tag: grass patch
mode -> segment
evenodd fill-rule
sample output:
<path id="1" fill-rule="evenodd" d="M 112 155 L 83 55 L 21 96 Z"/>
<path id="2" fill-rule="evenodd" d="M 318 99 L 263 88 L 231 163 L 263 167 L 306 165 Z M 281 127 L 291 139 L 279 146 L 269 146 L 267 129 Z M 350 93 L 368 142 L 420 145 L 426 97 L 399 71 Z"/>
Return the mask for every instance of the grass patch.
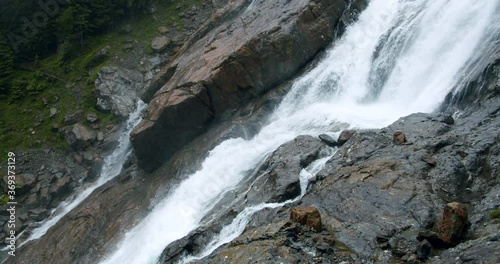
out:
<path id="1" fill-rule="evenodd" d="M 92 92 L 94 88 L 94 82 L 100 69 L 107 65 L 113 64 L 113 60 L 125 57 L 129 51 L 124 49 L 124 43 L 132 41 L 137 46 L 143 47 L 146 54 L 153 54 L 150 44 L 152 39 L 159 34 L 158 27 L 162 26 L 179 31 L 184 31 L 184 26 L 178 14 L 190 12 L 193 6 L 200 6 L 205 2 L 201 0 L 156 1 L 155 5 L 157 10 L 154 16 L 142 14 L 121 23 L 122 24 L 131 24 L 133 31 L 127 34 L 121 33 L 119 28 L 107 33 L 94 36 L 86 41 L 84 49 L 76 49 L 65 55 L 57 54 L 43 59 L 35 58 L 31 64 L 16 68 L 10 79 L 14 87 L 9 95 L 0 95 L 0 156 L 12 151 L 50 147 L 64 150 L 68 148 L 61 133 L 53 131 L 53 124 L 63 128 L 63 119 L 65 115 L 82 109 L 85 115 L 91 112 L 97 113 L 101 126 L 118 122 L 118 118 L 108 113 L 99 112 L 94 108 L 96 99 Z M 102 49 L 109 46 L 110 57 L 100 61 L 95 61 L 95 54 Z M 53 107 L 57 109 L 57 115 L 50 117 L 50 110 Z"/>
<path id="2" fill-rule="evenodd" d="M 491 210 L 489 213 L 490 218 L 495 219 L 500 219 L 500 209 L 493 209 L 495 210 Z"/>

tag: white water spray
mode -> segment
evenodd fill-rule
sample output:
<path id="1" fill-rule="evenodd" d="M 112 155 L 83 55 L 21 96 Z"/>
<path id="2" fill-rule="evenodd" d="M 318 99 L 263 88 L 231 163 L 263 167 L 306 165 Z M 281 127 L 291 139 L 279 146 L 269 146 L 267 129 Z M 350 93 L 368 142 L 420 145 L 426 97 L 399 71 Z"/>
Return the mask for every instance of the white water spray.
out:
<path id="1" fill-rule="evenodd" d="M 440 105 L 446 95 L 456 87 L 461 87 L 475 75 L 470 72 L 471 66 L 489 60 L 491 50 L 496 50 L 498 31 L 499 0 L 372 0 L 357 22 L 349 27 L 344 36 L 326 55 L 316 68 L 297 80 L 267 125 L 253 139 L 245 140 L 240 138 L 227 140 L 212 150 L 199 171 L 188 177 L 139 224 L 127 233 L 115 252 L 106 259 L 103 263 L 155 263 L 166 246 L 197 228 L 203 218 L 228 190 L 235 188 L 262 159 L 282 144 L 302 134 L 316 135 L 327 131 L 334 132 L 348 127 L 365 128 L 378 128 L 388 125 L 402 116 L 416 112 L 430 112 Z"/>
<path id="2" fill-rule="evenodd" d="M 231 223 L 223 228 L 220 232 L 202 251 L 198 256 L 189 256 L 181 260 L 180 263 L 190 263 L 191 261 L 203 259 L 203 258 L 208 256 L 218 248 L 223 245 L 230 242 L 243 233 L 252 216 L 256 213 L 264 209 L 271 209 L 284 206 L 284 205 L 298 201 L 306 194 L 310 179 L 316 175 L 324 166 L 329 159 L 334 155 L 333 149 L 330 149 L 333 151 L 324 157 L 317 160 L 312 163 L 306 168 L 301 171 L 299 177 L 301 189 L 301 194 L 296 198 L 280 203 L 263 203 L 253 206 L 245 208 L 242 212 L 239 213 Z"/>
<path id="3" fill-rule="evenodd" d="M 129 138 L 129 134 L 134 127 L 141 121 L 141 114 L 146 105 L 145 103 L 139 100 L 135 111 L 129 115 L 125 128 L 118 141 L 119 143 L 114 152 L 104 159 L 104 164 L 98 180 L 69 198 L 55 209 L 50 217 L 39 225 L 40 226 L 33 230 L 30 236 L 19 245 L 22 246 L 29 241 L 39 239 L 54 225 L 63 217 L 77 206 L 91 194 L 96 189 L 115 177 L 120 174 L 123 164 L 127 159 L 131 152 L 131 144 Z"/>

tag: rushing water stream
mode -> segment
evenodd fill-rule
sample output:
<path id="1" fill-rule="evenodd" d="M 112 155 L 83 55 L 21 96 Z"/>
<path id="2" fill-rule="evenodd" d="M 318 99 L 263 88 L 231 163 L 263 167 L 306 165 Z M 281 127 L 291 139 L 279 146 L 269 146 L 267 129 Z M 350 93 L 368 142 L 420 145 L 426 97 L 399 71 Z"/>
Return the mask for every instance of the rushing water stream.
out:
<path id="1" fill-rule="evenodd" d="M 166 246 L 198 227 L 202 218 L 211 210 L 224 193 L 238 185 L 263 158 L 282 144 L 302 134 L 316 135 L 325 132 L 335 132 L 349 127 L 364 128 L 377 128 L 385 126 L 403 116 L 416 112 L 430 112 L 436 109 L 453 89 L 460 88 L 483 68 L 498 45 L 499 0 L 372 0 L 357 22 L 349 26 L 342 39 L 335 43 L 315 68 L 295 81 L 293 87 L 273 114 L 271 120 L 254 138 L 247 140 L 241 138 L 229 139 L 212 150 L 199 171 L 189 176 L 155 207 L 150 214 L 126 234 L 122 242 L 118 244 L 115 252 L 106 258 L 102 263 L 155 263 Z M 265 204 L 245 209 L 209 246 L 201 257 L 208 254 L 217 246 L 230 241 L 243 229 L 250 216 L 257 210 L 275 205 Z"/>
<path id="2" fill-rule="evenodd" d="M 129 135 L 130 131 L 141 121 L 141 114 L 146 105 L 145 103 L 139 100 L 135 111 L 129 115 L 125 128 L 119 138 L 117 147 L 112 153 L 104 159 L 104 163 L 99 177 L 97 181 L 79 191 L 58 206 L 53 212 L 51 216 L 32 231 L 29 237 L 19 245 L 22 246 L 29 241 L 39 239 L 54 225 L 63 217 L 77 206 L 91 194 L 96 189 L 115 177 L 120 174 L 124 162 L 126 161 L 132 150 Z"/>

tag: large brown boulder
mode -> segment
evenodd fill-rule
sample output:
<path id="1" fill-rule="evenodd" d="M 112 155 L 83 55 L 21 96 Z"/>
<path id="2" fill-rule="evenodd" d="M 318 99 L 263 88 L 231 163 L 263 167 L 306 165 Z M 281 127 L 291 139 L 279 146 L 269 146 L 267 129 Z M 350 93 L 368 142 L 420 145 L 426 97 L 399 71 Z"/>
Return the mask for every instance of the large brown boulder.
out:
<path id="1" fill-rule="evenodd" d="M 335 30 L 346 8 L 346 1 L 339 0 L 331 1 L 327 0 L 265 1 L 246 10 L 248 1 L 240 0 L 229 3 L 213 16 L 220 16 L 223 22 L 214 27 L 215 22 L 193 34 L 200 39 L 189 41 L 181 50 L 182 54 L 165 67 L 176 66 L 175 73 L 155 95 L 148 109 L 148 114 L 132 133 L 132 143 L 144 169 L 153 170 L 182 146 L 204 131 L 210 122 L 212 116 L 220 116 L 225 110 L 238 107 L 243 103 L 254 97 L 258 96 L 291 77 L 334 39 Z M 170 98 L 178 89 L 183 90 L 194 85 L 200 88 L 209 100 L 186 96 L 175 100 L 175 108 Z M 240 14 L 228 20 L 226 14 Z M 155 149 L 154 153 L 145 150 Z"/>
<path id="2" fill-rule="evenodd" d="M 439 237 L 445 244 L 450 246 L 458 244 L 465 235 L 467 231 L 469 224 L 468 216 L 468 212 L 464 205 L 460 203 L 454 202 L 446 205 L 442 211 L 434 228 Z"/>
<path id="3" fill-rule="evenodd" d="M 143 158 L 138 161 L 146 169 L 151 168 L 155 168 L 160 165 L 163 160 L 162 157 L 172 155 L 185 144 L 198 135 L 204 130 L 213 117 L 213 113 L 209 106 L 209 100 L 206 87 L 199 83 L 194 84 L 167 92 L 158 96 L 149 104 L 156 107 L 149 107 L 145 113 L 146 119 L 137 126 L 130 134 L 131 139 L 134 144 L 135 151 L 137 156 Z"/>

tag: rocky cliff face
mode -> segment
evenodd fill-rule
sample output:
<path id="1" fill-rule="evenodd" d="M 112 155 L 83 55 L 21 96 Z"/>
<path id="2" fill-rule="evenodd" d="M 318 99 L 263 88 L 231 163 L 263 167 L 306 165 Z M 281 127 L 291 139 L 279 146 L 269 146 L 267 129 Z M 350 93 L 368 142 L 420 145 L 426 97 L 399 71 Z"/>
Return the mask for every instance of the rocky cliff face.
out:
<path id="1" fill-rule="evenodd" d="M 340 33 L 345 23 L 354 19 L 354 10 L 364 8 L 364 1 L 355 1 L 351 6 L 345 1 L 294 1 L 288 5 L 283 1 L 272 3 L 263 3 L 263 7 L 244 13 L 250 1 L 236 1 L 218 6 L 220 10 L 195 33 L 178 52 L 176 57 L 144 89 L 143 99 L 151 101 L 145 120 L 131 135 L 139 161 L 133 158 L 125 164 L 122 174 L 99 188 L 81 204 L 64 217 L 39 240 L 30 242 L 20 249 L 15 259 L 9 259 L 6 263 L 53 263 L 54 258 L 63 263 L 95 263 L 113 250 L 123 231 L 127 230 L 147 214 L 155 202 L 155 197 L 163 194 L 182 179 L 182 175 L 195 171 L 211 149 L 227 138 L 244 135 L 251 136 L 260 129 L 261 122 L 289 88 L 289 84 L 278 85 L 301 69 L 318 52 L 335 38 L 334 32 Z M 228 64 L 237 55 L 244 60 L 257 60 L 248 69 L 259 76 L 246 87 L 239 87 L 234 83 L 238 78 L 228 73 L 232 67 Z M 296 36 L 309 36 L 303 34 L 311 34 L 312 46 L 301 40 L 307 53 L 300 55 L 299 44 L 293 43 L 292 49 L 287 51 L 287 47 Z M 225 90 L 220 92 L 211 77 L 223 75 L 229 74 L 231 85 L 221 85 Z M 168 156 L 174 155 L 153 173 L 146 173 L 139 167 L 138 162 L 150 169 L 155 167 Z M 296 187 L 296 182 L 283 181 L 279 188 L 285 190 Z M 315 30 L 325 30 L 324 38 L 317 38 Z M 271 63 L 282 64 L 282 69 L 271 69 Z M 217 43 L 219 48 L 206 48 L 204 44 L 211 45 Z M 146 161 L 149 156 L 152 160 L 155 166 L 149 166 Z M 245 35 L 244 30 L 248 30 L 249 38 L 236 38 Z M 275 21 L 267 26 L 268 15 Z M 249 80 L 249 73 L 241 72 Z M 163 148 L 167 149 L 165 153 L 158 151 Z M 215 119 L 225 121 L 213 123 Z M 286 62 L 293 65 L 285 67 Z M 319 146 L 315 141 L 313 148 Z"/>
<path id="2" fill-rule="evenodd" d="M 499 136 L 500 124 L 499 67 L 497 61 L 486 69 L 481 80 L 473 84 L 458 97 L 449 97 L 443 108 L 444 113 L 409 115 L 382 129 L 346 133 L 337 152 L 309 184 L 308 191 L 300 201 L 255 213 L 241 235 L 196 262 L 201 263 L 391 263 L 408 262 L 453 263 L 457 262 L 494 263 L 500 258 L 498 254 L 499 242 L 498 219 L 493 212 L 499 207 Z M 138 158 L 127 162 L 121 175 L 103 186 L 65 217 L 42 238 L 21 248 L 18 256 L 6 263 L 53 263 L 55 259 L 62 263 L 95 263 L 113 250 L 122 233 L 136 224 L 155 205 L 155 201 L 182 180 L 182 176 L 195 171 L 210 149 L 225 139 L 243 134 L 249 137 L 260 129 L 260 122 L 288 89 L 287 84 L 272 88 L 294 74 L 335 37 L 335 30 L 341 30 L 354 9 L 363 9 L 363 1 L 310 1 L 302 0 L 284 5 L 287 1 L 268 2 L 247 10 L 250 1 L 233 1 L 219 5 L 222 9 L 186 43 L 173 62 L 167 65 L 147 89 L 144 98 L 151 100 L 146 118 L 131 135 Z M 221 204 L 232 200 L 233 206 L 213 213 L 203 226 L 168 246 L 163 253 L 162 261 L 172 263 L 186 256 L 199 254 L 210 241 L 246 207 L 265 202 L 282 202 L 300 194 L 298 175 L 301 170 L 336 148 L 336 144 L 308 136 L 300 136 L 277 149 L 258 169 L 253 178 L 223 198 Z M 150 170 L 159 167 L 153 173 L 146 173 L 140 167 Z M 452 118 L 449 111 L 461 110 Z M 251 183 L 255 187 L 243 195 Z"/>
<path id="3" fill-rule="evenodd" d="M 237 108 L 249 100 L 258 96 L 293 76 L 297 71 L 313 58 L 316 53 L 326 47 L 333 39 L 337 28 L 342 28 L 343 23 L 356 8 L 364 8 L 365 1 L 325 1 L 321 0 L 281 1 L 265 1 L 258 4 L 249 5 L 251 1 L 232 1 L 215 15 L 213 21 L 223 21 L 196 41 L 192 40 L 179 57 L 166 66 L 164 76 L 169 79 L 156 93 L 152 99 L 146 112 L 144 121 L 137 126 L 131 134 L 133 145 L 142 168 L 150 171 L 156 168 L 184 145 L 206 130 L 209 125 L 226 111 Z M 220 16 L 231 14 L 229 19 Z M 199 31 L 208 31 L 205 27 Z"/>
<path id="4" fill-rule="evenodd" d="M 307 193 L 300 201 L 272 209 L 264 209 L 254 214 L 241 235 L 229 243 L 221 246 L 209 255 L 192 263 L 341 263 L 466 263 L 497 263 L 499 243 L 498 218 L 495 213 L 500 205 L 500 158 L 500 126 L 499 65 L 497 60 L 487 68 L 479 79 L 458 95 L 459 100 L 447 100 L 443 108 L 459 110 L 454 117 L 444 113 L 425 114 L 411 114 L 382 129 L 356 131 L 310 182 Z M 219 216 L 166 248 L 161 259 L 165 264 L 200 254 L 209 242 L 246 207 L 265 202 L 282 202 L 297 195 L 300 170 L 321 156 L 321 149 L 333 148 L 323 140 L 301 136 L 282 146 L 267 159 L 254 177 L 238 190 L 227 195 L 233 206 L 214 214 Z M 472 95 L 470 89 L 475 89 L 476 93 Z"/>

